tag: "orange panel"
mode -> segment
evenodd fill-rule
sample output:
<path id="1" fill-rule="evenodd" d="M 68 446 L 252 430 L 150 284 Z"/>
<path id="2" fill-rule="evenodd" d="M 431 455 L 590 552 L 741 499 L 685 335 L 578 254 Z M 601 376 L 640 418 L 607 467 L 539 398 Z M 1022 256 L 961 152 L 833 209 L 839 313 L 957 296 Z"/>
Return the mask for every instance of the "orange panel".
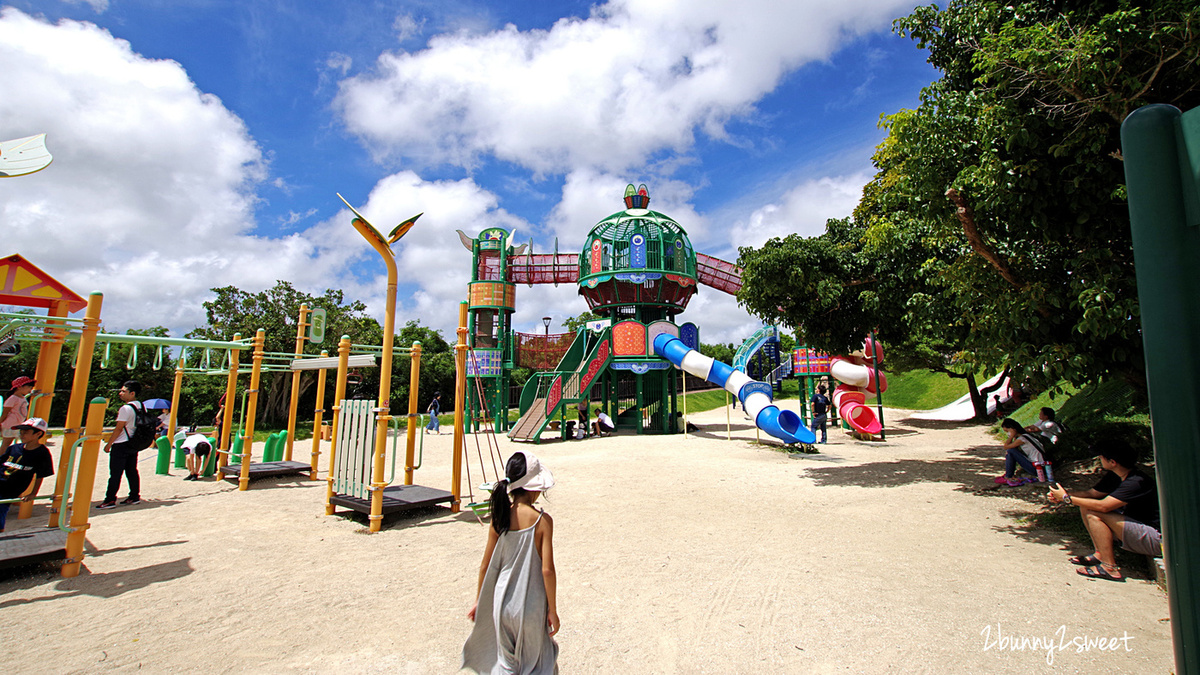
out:
<path id="1" fill-rule="evenodd" d="M 646 354 L 646 333 L 645 326 L 636 321 L 626 321 L 615 324 L 613 328 L 614 355 L 619 356 L 640 356 Z"/>
<path id="2" fill-rule="evenodd" d="M 66 301 L 68 312 L 77 312 L 86 307 L 87 302 L 68 288 L 18 254 L 13 254 L 0 260 L 0 304 L 28 307 L 52 308 L 56 303 Z"/>

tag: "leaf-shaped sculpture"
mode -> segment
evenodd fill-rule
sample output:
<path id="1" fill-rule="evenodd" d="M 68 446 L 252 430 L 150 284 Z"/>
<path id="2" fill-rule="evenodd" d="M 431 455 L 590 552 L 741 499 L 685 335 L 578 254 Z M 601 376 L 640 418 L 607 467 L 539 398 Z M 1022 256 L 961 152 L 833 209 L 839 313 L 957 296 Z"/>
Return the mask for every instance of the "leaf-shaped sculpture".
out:
<path id="1" fill-rule="evenodd" d="M 52 162 L 53 158 L 45 144 L 46 133 L 8 141 L 0 141 L 0 177 L 13 177 L 30 174 L 44 169 Z"/>
<path id="2" fill-rule="evenodd" d="M 395 243 L 407 233 L 423 213 L 420 213 L 404 221 L 391 230 L 387 238 L 385 238 L 380 231 L 361 214 L 339 193 L 335 193 L 352 212 L 357 219 L 368 225 L 371 232 L 380 242 L 387 246 Z"/>
<path id="3" fill-rule="evenodd" d="M 423 213 L 423 211 L 397 225 L 389 234 L 388 239 L 388 244 L 394 244 L 408 232 Z"/>

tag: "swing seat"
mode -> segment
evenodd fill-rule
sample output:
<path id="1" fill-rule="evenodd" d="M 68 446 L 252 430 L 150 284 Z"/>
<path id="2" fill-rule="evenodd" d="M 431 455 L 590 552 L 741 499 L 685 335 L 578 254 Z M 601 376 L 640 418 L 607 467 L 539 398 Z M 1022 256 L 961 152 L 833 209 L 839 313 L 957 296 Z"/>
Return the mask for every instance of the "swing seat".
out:
<path id="1" fill-rule="evenodd" d="M 490 515 L 490 502 L 477 503 L 479 502 L 467 503 L 467 507 L 472 510 L 475 515 L 481 519 Z"/>

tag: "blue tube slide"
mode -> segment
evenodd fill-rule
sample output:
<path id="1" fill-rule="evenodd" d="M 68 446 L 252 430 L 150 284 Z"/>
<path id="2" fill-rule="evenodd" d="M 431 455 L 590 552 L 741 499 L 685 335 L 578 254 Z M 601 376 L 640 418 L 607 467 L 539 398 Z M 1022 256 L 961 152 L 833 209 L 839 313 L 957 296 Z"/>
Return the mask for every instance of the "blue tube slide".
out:
<path id="1" fill-rule="evenodd" d="M 668 360 L 674 365 L 688 373 L 714 383 L 736 395 L 758 428 L 787 444 L 802 443 L 810 444 L 815 442 L 815 434 L 805 426 L 801 418 L 792 411 L 782 410 L 772 403 L 772 391 L 769 384 L 752 380 L 744 373 L 688 347 L 680 339 L 668 334 L 658 334 L 652 344 L 655 354 Z"/>

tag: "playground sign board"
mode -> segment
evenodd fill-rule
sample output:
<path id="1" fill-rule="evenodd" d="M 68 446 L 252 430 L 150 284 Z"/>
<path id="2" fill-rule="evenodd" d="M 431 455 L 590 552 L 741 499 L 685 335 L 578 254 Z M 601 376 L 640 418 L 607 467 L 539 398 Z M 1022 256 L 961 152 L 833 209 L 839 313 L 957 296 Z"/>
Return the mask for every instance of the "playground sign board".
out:
<path id="1" fill-rule="evenodd" d="M 312 309 L 309 319 L 310 328 L 309 339 L 310 343 L 315 344 L 320 344 L 324 339 L 327 314 L 325 309 L 321 308 Z"/>

